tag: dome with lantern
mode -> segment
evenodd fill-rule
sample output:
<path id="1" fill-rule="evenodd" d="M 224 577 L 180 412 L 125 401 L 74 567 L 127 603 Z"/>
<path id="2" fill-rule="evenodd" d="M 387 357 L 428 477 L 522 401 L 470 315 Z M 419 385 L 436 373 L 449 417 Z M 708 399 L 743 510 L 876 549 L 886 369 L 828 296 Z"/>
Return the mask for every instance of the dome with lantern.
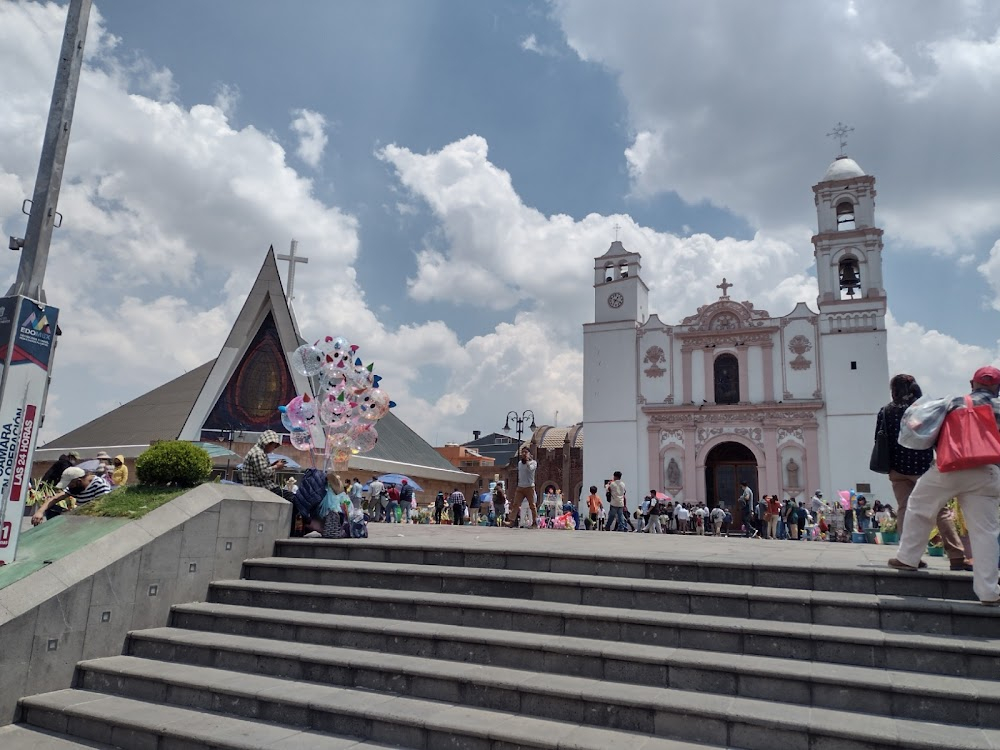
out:
<path id="1" fill-rule="evenodd" d="M 860 167 L 856 161 L 846 156 L 840 156 L 832 162 L 822 179 L 821 182 L 833 181 L 865 176 L 864 170 Z"/>

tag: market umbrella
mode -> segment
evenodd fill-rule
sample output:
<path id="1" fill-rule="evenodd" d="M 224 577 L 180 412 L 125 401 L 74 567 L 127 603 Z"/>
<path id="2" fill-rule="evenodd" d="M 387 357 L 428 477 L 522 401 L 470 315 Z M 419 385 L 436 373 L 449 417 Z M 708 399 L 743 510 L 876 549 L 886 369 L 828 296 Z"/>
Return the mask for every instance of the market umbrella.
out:
<path id="1" fill-rule="evenodd" d="M 268 456 L 269 462 L 273 463 L 279 460 L 284 460 L 286 463 L 286 468 L 291 469 L 297 469 L 301 468 L 300 464 L 290 457 L 276 453 L 270 453 Z"/>
<path id="2" fill-rule="evenodd" d="M 416 491 L 423 491 L 422 487 L 412 479 L 405 475 L 399 474 L 387 474 L 379 477 L 379 480 L 384 484 L 391 484 L 400 485 L 404 479 Z"/>
<path id="3" fill-rule="evenodd" d="M 672 497 L 662 492 L 657 491 L 655 494 L 655 498 L 658 500 L 668 501 L 672 501 Z"/>
<path id="4" fill-rule="evenodd" d="M 76 467 L 88 472 L 92 472 L 96 470 L 101 463 L 99 459 L 89 459 L 76 464 Z"/>
<path id="5" fill-rule="evenodd" d="M 211 458 L 236 458 L 243 459 L 241 455 L 225 447 L 216 443 L 206 442 L 192 442 L 192 444 L 205 450 Z"/>

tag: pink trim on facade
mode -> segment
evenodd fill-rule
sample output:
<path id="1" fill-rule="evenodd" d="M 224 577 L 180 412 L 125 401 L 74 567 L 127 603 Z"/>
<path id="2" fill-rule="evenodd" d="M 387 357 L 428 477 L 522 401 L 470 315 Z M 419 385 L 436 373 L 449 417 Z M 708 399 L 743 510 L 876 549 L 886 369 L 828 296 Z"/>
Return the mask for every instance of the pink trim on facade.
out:
<path id="1" fill-rule="evenodd" d="M 774 388 L 774 378 L 773 361 L 774 349 L 773 344 L 765 344 L 761 347 L 763 363 L 764 391 L 764 400 L 770 402 L 775 401 Z"/>
<path id="2" fill-rule="evenodd" d="M 649 486 L 645 489 L 654 488 L 658 489 L 666 485 L 662 480 L 662 459 L 660 449 L 660 428 L 651 424 L 647 427 L 648 440 L 649 478 Z"/>
<path id="3" fill-rule="evenodd" d="M 781 478 L 781 462 L 777 446 L 777 425 L 772 423 L 767 425 L 764 430 L 764 452 L 769 459 L 766 469 L 766 482 L 760 483 L 766 485 L 767 489 L 761 488 L 761 494 L 777 494 L 781 497 L 783 488 Z M 761 479 L 761 470 L 758 466 L 758 479 Z"/>
<path id="4" fill-rule="evenodd" d="M 749 394 L 749 374 L 748 347 L 743 344 L 737 344 L 736 351 L 739 369 L 740 403 L 749 403 L 750 399 Z"/>
<path id="5" fill-rule="evenodd" d="M 690 404 L 693 398 L 692 393 L 692 353 L 690 349 L 683 349 L 681 354 L 682 370 L 682 402 L 685 404 Z"/>
<path id="6" fill-rule="evenodd" d="M 805 459 L 806 463 L 805 470 L 805 475 L 808 479 L 807 487 L 805 489 L 807 496 L 813 491 L 820 487 L 819 462 L 818 424 L 808 424 L 803 426 L 803 432 L 805 443 Z"/>
<path id="7" fill-rule="evenodd" d="M 714 381 L 714 361 L 716 356 L 713 349 L 711 356 L 707 355 L 707 349 L 705 354 L 703 354 L 704 368 L 705 393 L 704 398 L 709 404 L 715 404 Z"/>

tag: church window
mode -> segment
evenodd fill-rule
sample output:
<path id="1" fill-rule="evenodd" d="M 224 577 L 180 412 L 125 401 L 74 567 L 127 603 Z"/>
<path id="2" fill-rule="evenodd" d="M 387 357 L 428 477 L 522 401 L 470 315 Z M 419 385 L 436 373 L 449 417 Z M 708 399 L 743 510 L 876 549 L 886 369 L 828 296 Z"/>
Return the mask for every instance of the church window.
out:
<path id="1" fill-rule="evenodd" d="M 716 404 L 734 404 L 740 402 L 739 379 L 739 364 L 735 355 L 726 353 L 716 358 L 714 362 L 714 378 L 715 400 Z"/>
<path id="2" fill-rule="evenodd" d="M 861 285 L 861 281 L 859 273 L 859 265 L 857 259 L 851 256 L 846 256 L 840 261 L 838 269 L 839 283 L 841 292 L 840 297 L 842 299 L 849 298 L 853 299 L 857 290 L 859 290 Z"/>
<path id="3" fill-rule="evenodd" d="M 855 361 L 851 361 L 850 365 L 850 369 L 853 370 L 857 370 L 857 362 Z"/>
<path id="4" fill-rule="evenodd" d="M 847 230 L 851 230 L 856 228 L 855 219 L 855 209 L 854 204 L 847 200 L 839 203 L 836 208 L 837 222 L 838 231 Z"/>

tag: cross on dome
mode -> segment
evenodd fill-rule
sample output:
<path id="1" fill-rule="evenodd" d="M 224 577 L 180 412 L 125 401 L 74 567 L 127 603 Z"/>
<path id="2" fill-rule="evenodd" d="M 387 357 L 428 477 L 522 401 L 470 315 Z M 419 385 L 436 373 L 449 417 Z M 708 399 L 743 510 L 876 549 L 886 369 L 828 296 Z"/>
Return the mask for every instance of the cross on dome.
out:
<path id="1" fill-rule="evenodd" d="M 840 150 L 838 156 L 842 157 L 846 156 L 845 150 L 847 143 L 847 135 L 855 130 L 853 127 L 847 126 L 840 122 L 838 122 L 836 126 L 830 132 L 826 134 L 829 137 L 835 138 L 839 143 Z"/>
<path id="2" fill-rule="evenodd" d="M 734 285 L 728 282 L 725 276 L 722 281 L 723 282 L 715 286 L 723 291 L 720 299 L 729 299 L 728 289 Z"/>

